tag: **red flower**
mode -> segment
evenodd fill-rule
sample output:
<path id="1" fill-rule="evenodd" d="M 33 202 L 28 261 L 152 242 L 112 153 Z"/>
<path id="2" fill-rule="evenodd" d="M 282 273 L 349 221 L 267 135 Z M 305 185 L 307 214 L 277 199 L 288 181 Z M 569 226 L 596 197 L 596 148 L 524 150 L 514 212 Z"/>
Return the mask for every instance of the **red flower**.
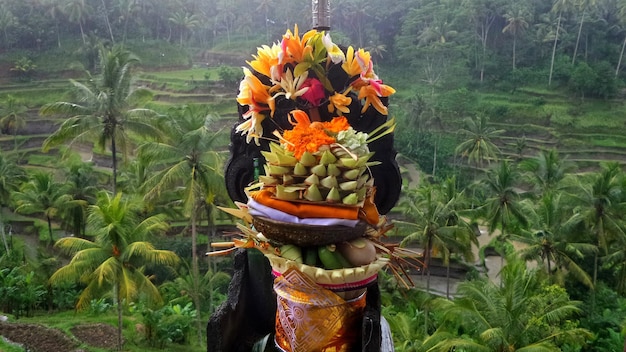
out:
<path id="1" fill-rule="evenodd" d="M 313 78 L 307 78 L 300 87 L 302 88 L 309 87 L 308 91 L 301 95 L 302 98 L 311 104 L 316 107 L 320 105 L 321 101 L 326 97 L 324 87 L 321 82 L 317 79 Z"/>

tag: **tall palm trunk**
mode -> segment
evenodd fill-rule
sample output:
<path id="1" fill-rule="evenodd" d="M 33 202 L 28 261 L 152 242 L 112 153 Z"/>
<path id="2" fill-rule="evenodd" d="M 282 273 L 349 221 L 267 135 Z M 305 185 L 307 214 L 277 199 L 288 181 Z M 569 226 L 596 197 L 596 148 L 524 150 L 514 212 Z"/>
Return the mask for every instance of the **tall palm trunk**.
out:
<path id="1" fill-rule="evenodd" d="M 577 38 L 573 55 L 572 60 L 572 65 L 574 65 L 577 54 L 578 49 L 584 20 L 585 14 L 586 11 L 584 9 L 581 16 L 581 18 L 578 31 Z"/>
<path id="2" fill-rule="evenodd" d="M 556 49 L 558 41 L 562 13 L 560 10 L 559 12 L 556 31 L 551 60 L 551 62 L 549 74 L 549 79 L 548 86 L 552 85 L 551 84 L 554 66 L 555 57 Z"/>
<path id="3" fill-rule="evenodd" d="M 111 40 L 113 43 L 115 42 L 111 26 L 108 15 L 108 11 L 105 3 L 104 0 L 101 0 L 102 6 L 103 6 L 105 21 L 108 31 L 110 35 Z"/>
<path id="4" fill-rule="evenodd" d="M 449 299 L 450 299 L 450 263 L 448 259 L 448 263 L 446 267 L 446 298 Z"/>
<path id="5" fill-rule="evenodd" d="M 81 36 L 83 44 L 84 46 L 86 43 L 86 41 L 84 32 L 82 22 L 79 21 L 79 26 L 81 34 Z"/>
<path id="6" fill-rule="evenodd" d="M 514 32 L 513 37 L 513 48 L 512 69 L 515 70 L 516 68 L 516 35 Z"/>
<path id="7" fill-rule="evenodd" d="M 431 255 L 431 251 L 430 238 L 427 242 L 425 250 L 425 262 L 424 260 L 427 277 L 426 292 L 430 294 L 430 275 Z"/>
<path id="8" fill-rule="evenodd" d="M 112 164 L 112 184 L 113 194 L 116 195 L 117 193 L 117 187 L 116 189 L 117 183 L 117 157 L 115 135 L 115 126 L 113 126 L 113 130 L 111 136 L 111 142 Z"/>
<path id="9" fill-rule="evenodd" d="M 624 53 L 626 46 L 626 36 L 625 36 L 622 46 L 619 59 L 616 68 L 615 73 L 615 77 L 617 77 L 620 71 L 622 61 Z"/>
<path id="10" fill-rule="evenodd" d="M 52 230 L 51 220 L 50 216 L 46 216 L 47 220 L 48 229 L 49 233 L 49 246 L 52 246 L 54 242 Z"/>
<path id="11" fill-rule="evenodd" d="M 201 311 L 199 295 L 199 268 L 197 250 L 197 225 L 196 227 L 197 219 L 197 210 L 195 205 L 192 210 L 191 219 L 192 243 L 192 280 L 194 288 L 193 300 L 197 311 L 196 319 L 197 327 L 197 331 L 198 343 L 202 346 L 202 328 L 200 318 L 201 320 Z"/>
<path id="12" fill-rule="evenodd" d="M 123 340 L 123 322 L 122 315 L 123 311 L 122 308 L 122 304 L 120 294 L 120 285 L 117 281 L 114 285 L 114 292 L 117 309 L 118 320 L 117 335 L 117 350 L 122 352 Z"/>

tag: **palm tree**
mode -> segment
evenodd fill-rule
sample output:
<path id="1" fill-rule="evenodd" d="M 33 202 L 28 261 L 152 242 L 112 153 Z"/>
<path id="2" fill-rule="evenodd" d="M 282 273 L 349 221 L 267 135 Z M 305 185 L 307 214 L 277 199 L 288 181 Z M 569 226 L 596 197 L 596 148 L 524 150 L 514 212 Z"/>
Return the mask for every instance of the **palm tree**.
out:
<path id="1" fill-rule="evenodd" d="M 474 233 L 470 226 L 458 213 L 457 205 L 460 197 L 456 194 L 447 200 L 441 191 L 432 185 L 424 184 L 418 188 L 409 190 L 405 193 L 405 198 L 400 201 L 399 207 L 407 221 L 399 220 L 395 222 L 400 229 L 404 229 L 409 232 L 402 240 L 401 245 L 404 246 L 416 241 L 423 248 L 424 264 L 424 270 L 427 275 L 427 293 L 430 289 L 430 268 L 433 255 L 440 255 L 449 271 L 449 262 L 452 250 L 466 255 L 468 260 L 473 260 L 471 252 L 471 243 L 475 242 Z"/>
<path id="2" fill-rule="evenodd" d="M 219 298 L 214 289 L 219 286 L 227 286 L 224 284 L 229 282 L 231 278 L 229 274 L 221 271 L 214 272 L 209 270 L 200 278 L 196 293 L 195 280 L 191 274 L 177 276 L 173 281 L 166 282 L 158 288 L 164 292 L 171 292 L 173 299 L 169 302 L 172 304 L 179 304 L 183 305 L 190 300 L 194 303 L 196 295 L 204 302 L 208 302 L 207 309 L 209 313 L 213 312 L 214 303 L 218 303 Z"/>
<path id="3" fill-rule="evenodd" d="M 29 177 L 29 181 L 23 184 L 19 192 L 14 193 L 14 197 L 17 205 L 16 212 L 31 214 L 42 213 L 46 218 L 49 236 L 49 244 L 52 245 L 54 241 L 52 227 L 52 222 L 64 207 L 71 206 L 76 203 L 67 192 L 67 184 L 54 181 L 53 173 L 39 171 L 34 173 Z"/>
<path id="4" fill-rule="evenodd" d="M 3 208 L 9 204 L 12 194 L 17 191 L 23 182 L 27 179 L 25 171 L 9 157 L 5 154 L 0 154 L 0 233 L 3 237 L 3 241 L 7 254 L 9 250 L 9 246 L 6 240 L 4 230 L 4 221 L 2 216 Z"/>
<path id="5" fill-rule="evenodd" d="M 9 9 L 7 5 L 6 7 L 4 4 L 0 4 L 0 28 L 3 33 L 4 45 L 5 49 L 9 47 L 9 42 L 8 29 L 14 26 L 18 23 L 17 19 Z"/>
<path id="6" fill-rule="evenodd" d="M 434 307 L 444 316 L 439 328 L 424 344 L 424 350 L 436 352 L 445 352 L 454 350 L 495 352 L 508 351 L 535 351 L 554 352 L 561 351 L 561 346 L 570 343 L 577 345 L 583 343 L 591 334 L 588 330 L 575 327 L 569 323 L 570 319 L 580 312 L 579 302 L 571 301 L 564 289 L 542 285 L 541 277 L 535 272 L 528 270 L 524 262 L 510 258 L 509 262 L 501 271 L 503 285 L 499 287 L 486 278 L 468 281 L 460 283 L 457 291 L 458 297 L 453 301 L 440 299 Z"/>
<path id="7" fill-rule="evenodd" d="M 626 25 L 626 2 L 620 1 L 618 4 L 619 7 L 617 12 L 619 24 L 623 32 Z M 623 58 L 626 47 L 626 34 L 622 43 L 619 59 L 617 65 L 616 64 L 615 77 L 617 77 L 620 71 Z"/>
<path id="8" fill-rule="evenodd" d="M 86 217 L 87 205 L 95 203 L 96 197 L 98 190 L 98 180 L 92 164 L 83 162 L 80 160 L 72 160 L 64 171 L 65 177 L 69 185 L 67 192 L 73 199 L 81 202 L 71 207 L 66 207 L 62 213 L 64 217 L 71 225 L 71 229 L 73 234 L 79 237 L 86 237 Z"/>
<path id="9" fill-rule="evenodd" d="M 71 81 L 77 91 L 79 103 L 67 102 L 58 102 L 45 105 L 39 112 L 43 115 L 59 114 L 69 116 L 54 133 L 47 138 L 42 145 L 44 151 L 70 140 L 71 143 L 96 141 L 97 146 L 103 149 L 110 146 L 112 161 L 112 187 L 115 194 L 117 185 L 117 172 L 118 148 L 127 156 L 131 145 L 130 134 L 148 138 L 157 138 L 162 134 L 154 125 L 152 119 L 158 115 L 153 110 L 135 107 L 151 99 L 151 93 L 145 89 L 132 89 L 132 67 L 139 60 L 124 48 L 116 47 L 110 50 L 102 49 L 100 55 L 102 71 L 100 77 L 90 79 L 85 83 Z"/>
<path id="10" fill-rule="evenodd" d="M 122 43 L 126 43 L 128 27 L 129 20 L 136 16 L 134 15 L 140 11 L 141 11 L 141 3 L 137 0 L 117 0 L 117 7 L 119 8 L 123 18 L 124 23 L 123 26 L 123 32 Z"/>
<path id="11" fill-rule="evenodd" d="M 67 0 L 64 5 L 63 12 L 67 15 L 70 22 L 78 23 L 80 28 L 81 36 L 84 45 L 85 41 L 85 34 L 84 30 L 83 25 L 92 14 L 94 10 L 86 0 Z"/>
<path id="12" fill-rule="evenodd" d="M 519 3 L 515 3 L 515 7 L 509 10 L 504 16 L 507 22 L 507 24 L 502 30 L 503 33 L 511 33 L 513 37 L 513 48 L 512 69 L 515 70 L 516 68 L 516 49 L 517 37 L 519 33 L 523 33 L 528 27 L 529 25 L 526 19 L 530 17 L 528 10 L 522 7 Z"/>
<path id="13" fill-rule="evenodd" d="M 0 210 L 9 204 L 11 196 L 14 192 L 18 191 L 23 182 L 27 180 L 26 172 L 10 157 L 4 153 L 0 155 Z"/>
<path id="14" fill-rule="evenodd" d="M 561 27 L 561 23 L 564 11 L 567 11 L 572 4 L 571 1 L 573 0 L 555 0 L 552 9 L 553 12 L 557 12 L 558 14 L 555 33 L 552 53 L 550 69 L 549 74 L 549 79 L 548 86 L 552 85 L 551 84 L 553 71 L 554 71 L 554 64 L 556 53 L 557 44 L 559 39 L 559 34 Z"/>
<path id="15" fill-rule="evenodd" d="M 488 118 L 483 115 L 472 118 L 467 118 L 464 120 L 465 128 L 460 129 L 458 132 L 465 140 L 455 148 L 455 153 L 467 158 L 468 163 L 474 162 L 476 169 L 482 167 L 485 161 L 489 164 L 493 159 L 497 159 L 500 153 L 499 148 L 490 140 L 503 132 L 503 130 L 495 130 L 495 128 L 488 126 Z"/>
<path id="16" fill-rule="evenodd" d="M 490 234 L 499 229 L 500 233 L 496 238 L 495 245 L 499 246 L 499 251 L 503 262 L 505 255 L 505 244 L 508 240 L 508 232 L 514 225 L 519 224 L 524 226 L 528 223 L 520 205 L 520 194 L 515 186 L 519 176 L 517 172 L 508 161 L 503 160 L 498 166 L 490 171 L 485 179 L 480 183 L 484 186 L 488 198 L 485 203 L 479 210 L 484 212 Z"/>
<path id="17" fill-rule="evenodd" d="M 597 247 L 588 243 L 577 243 L 571 239 L 571 234 L 575 232 L 575 227 L 578 221 L 576 215 L 571 215 L 571 208 L 567 207 L 567 203 L 562 200 L 561 193 L 555 192 L 550 192 L 543 195 L 539 202 L 528 200 L 523 204 L 524 212 L 529 220 L 529 230 L 522 230 L 523 235 L 513 236 L 514 239 L 528 245 L 517 252 L 521 258 L 527 260 L 540 260 L 545 267 L 550 278 L 555 273 L 559 274 L 559 279 L 563 278 L 564 274 L 569 273 L 586 286 L 593 288 L 593 283 L 589 274 L 577 264 L 576 260 L 583 259 L 586 255 L 597 252 Z"/>
<path id="18" fill-rule="evenodd" d="M 577 6 L 581 12 L 580 21 L 578 31 L 577 38 L 574 51 L 572 58 L 572 65 L 574 65 L 578 50 L 583 25 L 585 18 L 586 13 L 588 9 L 593 7 L 597 5 L 597 0 L 580 0 L 577 5 Z"/>
<path id="19" fill-rule="evenodd" d="M 53 19 L 55 24 L 55 30 L 57 38 L 57 47 L 61 49 L 61 44 L 59 26 L 59 16 L 62 11 L 62 6 L 59 1 L 55 0 L 41 0 L 41 4 L 45 10 L 45 15 Z"/>
<path id="20" fill-rule="evenodd" d="M 3 132 L 10 131 L 12 132 L 14 140 L 14 147 L 17 152 L 17 133 L 20 128 L 24 127 L 26 123 L 25 116 L 24 116 L 27 110 L 27 106 L 21 101 L 11 95 L 7 95 L 2 105 L 0 105 L 0 127 Z"/>
<path id="21" fill-rule="evenodd" d="M 575 181 L 576 192 L 573 196 L 578 205 L 575 210 L 589 235 L 593 238 L 593 244 L 599 247 L 594 256 L 593 273 L 593 285 L 596 286 L 600 254 L 608 255 L 608 243 L 613 239 L 619 239 L 626 238 L 626 233 L 623 222 L 624 204 L 622 197 L 623 174 L 620 166 L 616 161 L 603 165 L 602 170 L 592 175 L 586 182 L 583 177 L 578 177 Z M 595 296 L 595 291 L 591 293 Z"/>
<path id="22" fill-rule="evenodd" d="M 183 10 L 179 10 L 173 14 L 168 20 L 177 27 L 178 27 L 180 39 L 179 43 L 182 48 L 183 45 L 183 41 L 185 33 L 195 28 L 200 24 L 200 20 L 198 14 L 191 14 Z"/>
<path id="23" fill-rule="evenodd" d="M 544 150 L 540 151 L 536 157 L 524 160 L 518 165 L 533 186 L 537 195 L 541 196 L 549 192 L 553 192 L 561 190 L 564 186 L 562 182 L 567 174 L 573 170 L 573 164 L 560 158 L 558 150 L 552 149 L 548 151 Z"/>
<path id="24" fill-rule="evenodd" d="M 215 150 L 215 144 L 220 132 L 211 131 L 210 126 L 211 120 L 206 111 L 194 106 L 189 105 L 170 110 L 172 118 L 167 121 L 165 129 L 167 134 L 167 139 L 164 143 L 152 142 L 139 146 L 138 153 L 141 157 L 157 161 L 158 170 L 146 183 L 149 189 L 145 196 L 146 202 L 155 202 L 166 190 L 177 189 L 182 193 L 178 199 L 183 204 L 185 216 L 190 219 L 192 242 L 192 275 L 196 281 L 196 287 L 194 291 L 198 292 L 199 271 L 197 249 L 197 226 L 200 209 L 207 204 L 211 204 L 224 193 L 221 156 Z M 200 312 L 200 297 L 196 295 L 194 302 L 196 309 Z"/>
<path id="25" fill-rule="evenodd" d="M 151 243 L 146 241 L 148 235 L 160 233 L 168 227 L 162 216 L 154 216 L 143 219 L 137 216 L 140 209 L 139 204 L 133 204 L 120 193 L 114 197 L 103 191 L 99 193 L 97 203 L 89 207 L 88 226 L 89 234 L 95 237 L 94 241 L 75 237 L 64 237 L 54 245 L 73 258 L 69 263 L 55 272 L 50 278 L 50 284 L 57 285 L 69 282 L 81 282 L 86 286 L 79 297 L 76 307 L 82 309 L 88 306 L 91 300 L 113 291 L 113 296 L 117 306 L 118 324 L 118 350 L 122 350 L 122 304 L 133 302 L 141 293 L 155 303 L 162 303 L 158 289 L 143 272 L 144 265 L 152 264 L 175 265 L 179 260 L 174 252 L 156 249 Z"/>

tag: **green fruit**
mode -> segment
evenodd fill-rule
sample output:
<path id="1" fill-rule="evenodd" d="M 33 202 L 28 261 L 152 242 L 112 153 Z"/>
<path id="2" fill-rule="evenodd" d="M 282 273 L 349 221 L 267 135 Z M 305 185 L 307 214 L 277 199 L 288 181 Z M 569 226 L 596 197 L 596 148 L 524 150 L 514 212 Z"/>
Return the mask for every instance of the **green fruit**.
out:
<path id="1" fill-rule="evenodd" d="M 307 151 L 305 151 L 300 158 L 300 163 L 305 166 L 308 167 L 314 166 L 314 165 L 318 164 L 316 157 L 314 155 Z"/>
<path id="2" fill-rule="evenodd" d="M 348 182 L 343 182 L 339 184 L 340 189 L 346 191 L 352 191 L 356 190 L 357 186 L 357 181 L 346 181 Z"/>
<path id="3" fill-rule="evenodd" d="M 327 175 L 327 171 L 326 166 L 322 165 L 323 164 L 319 164 L 312 167 L 311 168 L 311 173 L 315 174 L 320 177 L 326 177 Z"/>
<path id="4" fill-rule="evenodd" d="M 333 254 L 337 260 L 342 266 L 342 268 L 350 268 L 354 266 L 354 265 L 349 262 L 341 253 L 339 250 L 335 250 L 334 249 Z"/>
<path id="5" fill-rule="evenodd" d="M 306 167 L 300 162 L 299 162 L 295 164 L 293 174 L 299 176 L 303 176 L 308 175 L 309 171 L 308 173 L 307 167 Z"/>
<path id="6" fill-rule="evenodd" d="M 311 266 L 317 266 L 318 258 L 318 253 L 317 248 L 313 247 L 311 247 L 303 249 L 304 255 L 304 264 Z"/>
<path id="7" fill-rule="evenodd" d="M 338 187 L 338 183 L 336 177 L 334 176 L 328 176 L 320 180 L 320 184 L 325 187 L 329 189 L 335 188 Z"/>
<path id="8" fill-rule="evenodd" d="M 267 162 L 271 164 L 278 165 L 279 163 L 279 161 L 276 153 L 274 153 L 266 151 L 261 151 L 261 153 Z"/>
<path id="9" fill-rule="evenodd" d="M 297 163 L 297 159 L 295 156 L 291 155 L 281 154 L 277 154 L 279 165 L 284 166 L 293 166 Z"/>
<path id="10" fill-rule="evenodd" d="M 324 199 L 323 198 L 317 186 L 318 185 L 313 184 L 312 185 L 308 187 L 304 194 L 304 198 L 310 201 L 321 201 Z"/>
<path id="11" fill-rule="evenodd" d="M 327 165 L 327 175 L 336 177 L 340 175 L 341 175 L 341 171 L 338 166 L 334 163 Z"/>
<path id="12" fill-rule="evenodd" d="M 338 160 L 337 159 L 329 150 L 327 150 L 323 152 L 320 160 L 320 164 L 327 165 L 334 163 Z"/>
<path id="13" fill-rule="evenodd" d="M 326 198 L 326 201 L 331 202 L 337 202 L 341 201 L 341 196 L 337 188 L 332 188 L 328 194 Z"/>
<path id="14" fill-rule="evenodd" d="M 342 203 L 346 205 L 356 205 L 358 202 L 358 197 L 356 193 L 352 193 L 342 199 Z"/>
<path id="15" fill-rule="evenodd" d="M 358 167 L 362 167 L 366 165 L 367 161 L 374 155 L 374 152 L 371 152 L 367 154 L 359 157 L 358 160 L 357 165 Z"/>
<path id="16" fill-rule="evenodd" d="M 271 175 L 277 175 L 279 176 L 290 173 L 291 169 L 288 167 L 281 166 L 275 165 L 269 165 L 269 173 L 266 174 Z"/>
<path id="17" fill-rule="evenodd" d="M 369 175 L 367 174 L 363 174 L 357 181 L 357 188 L 359 188 L 365 185 L 369 178 Z"/>
<path id="18" fill-rule="evenodd" d="M 280 251 L 281 257 L 285 258 L 286 259 L 295 261 L 300 264 L 304 263 L 303 262 L 302 252 L 300 248 L 294 245 L 290 244 L 286 245 L 284 245 L 280 247 Z"/>
<path id="19" fill-rule="evenodd" d="M 263 183 L 265 185 L 274 185 L 278 183 L 278 180 L 272 176 L 260 175 L 259 178 L 259 182 Z"/>
<path id="20" fill-rule="evenodd" d="M 305 184 L 308 185 L 318 185 L 320 181 L 318 176 L 315 174 L 311 174 L 311 175 L 307 177 L 304 181 Z"/>
<path id="21" fill-rule="evenodd" d="M 349 180 L 356 180 L 359 176 L 360 174 L 360 170 L 358 169 L 352 169 L 345 171 L 343 174 L 344 178 L 348 179 Z"/>
<path id="22" fill-rule="evenodd" d="M 329 249 L 328 246 L 319 246 L 318 249 L 318 256 L 324 268 L 330 270 L 340 269 L 343 268 L 342 264 L 337 257 L 334 252 Z"/>
<path id="23" fill-rule="evenodd" d="M 282 184 L 285 185 L 290 185 L 294 183 L 294 179 L 291 175 L 287 174 L 284 174 Z"/>
<path id="24" fill-rule="evenodd" d="M 350 157 L 345 157 L 347 158 L 340 158 L 339 161 L 340 166 L 344 166 L 344 167 L 352 169 L 356 167 L 357 167 L 358 161 L 358 159 L 354 159 Z"/>
<path id="25" fill-rule="evenodd" d="M 367 194 L 367 188 L 365 187 L 361 187 L 363 188 L 359 188 L 356 192 L 357 197 L 359 201 L 360 201 L 364 200 Z"/>
<path id="26" fill-rule="evenodd" d="M 277 199 L 290 201 L 299 199 L 299 195 L 301 188 L 295 187 L 285 187 L 281 185 L 276 185 L 276 193 L 275 195 Z"/>

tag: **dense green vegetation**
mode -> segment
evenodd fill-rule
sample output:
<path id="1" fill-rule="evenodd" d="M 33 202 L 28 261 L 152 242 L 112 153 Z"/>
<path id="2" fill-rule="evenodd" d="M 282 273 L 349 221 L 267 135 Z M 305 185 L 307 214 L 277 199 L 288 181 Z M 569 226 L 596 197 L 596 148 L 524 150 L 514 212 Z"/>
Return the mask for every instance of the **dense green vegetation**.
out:
<path id="1" fill-rule="evenodd" d="M 390 100 L 390 114 L 397 116 L 396 145 L 403 158 L 419 167 L 421 182 L 408 185 L 391 216 L 398 221 L 392 234 L 405 244 L 424 248 L 426 290 L 404 290 L 395 277 L 382 276 L 383 312 L 392 326 L 397 351 L 615 351 L 624 349 L 626 334 L 626 243 L 625 108 L 623 104 L 626 2 L 619 0 L 575 1 L 509 0 L 333 0 L 332 36 L 336 43 L 367 48 L 375 59 L 379 76 L 398 91 Z M 286 28 L 308 28 L 309 4 L 280 0 L 147 1 L 131 0 L 7 0 L 0 2 L 0 310 L 23 322 L 39 322 L 68 331 L 75 322 L 101 321 L 123 329 L 126 350 L 204 350 L 203 325 L 224 296 L 230 266 L 228 260 L 208 261 L 201 258 L 221 224 L 232 225 L 231 218 L 215 210 L 217 205 L 231 206 L 219 179 L 230 131 L 237 113 L 234 101 L 241 66 L 259 44 L 279 40 Z M 106 277 L 100 287 L 92 275 L 77 283 L 58 279 L 71 258 L 86 249 L 114 248 L 109 267 L 72 261 Z M 443 297 L 430 294 L 430 267 L 460 262 L 471 268 L 466 281 Z M 174 251 L 181 263 L 144 260 L 122 253 L 141 244 L 142 253 Z M 501 255 L 503 268 L 496 281 L 485 278 L 481 268 L 487 254 Z M 118 234 L 105 220 L 121 214 L 115 204 L 134 216 Z M 115 266 L 128 270 L 128 277 L 154 279 L 123 282 L 128 289 L 122 290 L 116 275 L 108 276 Z M 492 240 L 477 253 L 477 233 Z M 134 226 L 149 220 L 151 231 Z M 85 310 L 73 312 L 78 301 Z M 109 91 L 114 99 L 101 99 Z"/>

